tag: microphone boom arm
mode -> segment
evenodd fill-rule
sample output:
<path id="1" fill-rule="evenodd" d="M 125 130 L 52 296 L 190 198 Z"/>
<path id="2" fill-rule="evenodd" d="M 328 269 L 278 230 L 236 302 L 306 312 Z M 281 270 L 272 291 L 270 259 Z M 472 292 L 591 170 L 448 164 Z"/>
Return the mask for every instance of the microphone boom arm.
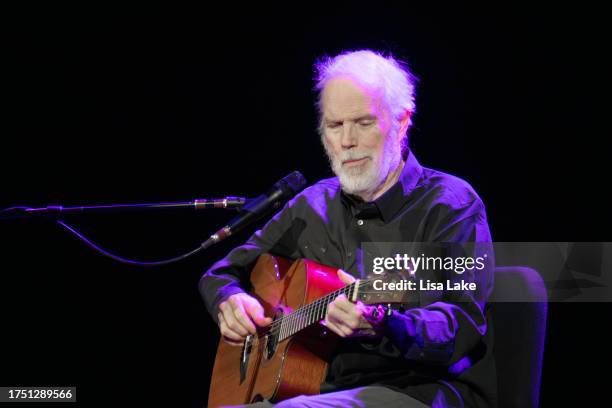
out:
<path id="1" fill-rule="evenodd" d="M 122 257 L 107 251 L 95 244 L 75 229 L 59 219 L 55 221 L 100 254 L 122 263 L 141 266 L 159 266 L 169 264 L 183 260 L 221 241 L 275 209 L 294 196 L 306 185 L 306 180 L 300 172 L 295 171 L 277 182 L 268 192 L 248 201 L 241 197 L 227 197 L 219 199 L 202 199 L 186 202 L 162 203 L 123 204 L 73 207 L 51 206 L 38 208 L 22 207 L 12 207 L 0 210 L 0 219 L 6 219 L 41 216 L 58 218 L 63 215 L 76 214 L 82 214 L 90 212 L 115 212 L 149 210 L 155 209 L 182 208 L 204 209 L 211 208 L 234 208 L 243 210 L 224 227 L 219 230 L 196 248 L 186 253 L 172 258 L 153 261 L 140 261 Z"/>
<path id="2" fill-rule="evenodd" d="M 190 209 L 197 210 L 218 208 L 219 209 L 235 209 L 239 210 L 250 201 L 243 197 L 238 197 L 228 196 L 228 197 L 213 199 L 197 199 L 192 201 L 178 202 L 145 203 L 123 204 L 96 205 L 90 206 L 75 206 L 65 207 L 60 205 L 56 205 L 36 208 L 24 207 L 13 207 L 0 211 L 0 219 L 30 218 L 33 217 L 56 217 L 68 215 L 83 215 L 93 213 L 110 213 L 135 212 L 155 210 L 180 209 Z"/>

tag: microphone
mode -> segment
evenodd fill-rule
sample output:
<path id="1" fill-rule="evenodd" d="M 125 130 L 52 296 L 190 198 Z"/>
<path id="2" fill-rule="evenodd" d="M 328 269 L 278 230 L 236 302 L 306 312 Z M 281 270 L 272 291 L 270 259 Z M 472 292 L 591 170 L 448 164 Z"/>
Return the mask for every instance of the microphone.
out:
<path id="1" fill-rule="evenodd" d="M 223 198 L 205 199 L 196 199 L 193 203 L 195 209 L 197 210 L 201 209 L 218 208 L 222 208 L 226 209 L 233 208 L 241 208 L 247 201 L 247 199 L 243 197 L 228 196 Z"/>
<path id="2" fill-rule="evenodd" d="M 244 205 L 239 215 L 233 219 L 224 227 L 220 229 L 201 245 L 203 248 L 207 248 L 221 241 L 261 218 L 272 210 L 280 208 L 282 204 L 293 197 L 304 188 L 307 182 L 303 175 L 298 171 L 294 171 L 276 183 L 265 193 L 249 201 L 248 204 Z"/>
<path id="3" fill-rule="evenodd" d="M 92 242 L 76 230 L 62 221 L 56 220 L 59 224 L 72 233 L 96 251 L 103 255 L 122 263 L 141 266 L 156 266 L 170 264 L 187 258 L 217 243 L 262 217 L 272 210 L 280 208 L 283 203 L 296 195 L 307 183 L 301 172 L 295 171 L 277 182 L 272 188 L 265 193 L 251 200 L 241 197 L 227 197 L 216 199 L 199 199 L 188 202 L 152 203 L 136 204 L 118 204 L 74 207 L 52 206 L 33 208 L 22 206 L 16 206 L 0 210 L 0 220 L 34 216 L 48 216 L 55 217 L 62 215 L 79 214 L 89 212 L 113 212 L 173 208 L 193 208 L 197 210 L 211 208 L 242 208 L 239 215 L 195 249 L 187 253 L 167 259 L 152 261 L 138 261 L 122 257 L 105 250 Z M 3 213 L 9 213 L 7 218 Z"/>

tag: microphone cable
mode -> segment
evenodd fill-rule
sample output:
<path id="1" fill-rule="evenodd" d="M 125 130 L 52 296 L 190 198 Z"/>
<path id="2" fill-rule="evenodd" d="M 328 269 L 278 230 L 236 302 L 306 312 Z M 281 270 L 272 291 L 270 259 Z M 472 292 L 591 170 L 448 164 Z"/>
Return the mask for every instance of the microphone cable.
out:
<path id="1" fill-rule="evenodd" d="M 58 224 L 81 240 L 91 248 L 100 254 L 121 263 L 139 266 L 159 266 L 174 263 L 186 259 L 234 234 L 249 224 L 259 219 L 266 213 L 279 206 L 283 202 L 295 196 L 307 183 L 301 172 L 295 171 L 277 182 L 268 192 L 257 197 L 242 207 L 242 213 L 227 224 L 194 249 L 186 253 L 170 258 L 153 261 L 140 261 L 123 257 L 102 248 L 87 238 L 81 233 L 61 220 L 55 220 Z M 0 214 L 17 210 L 35 210 L 29 207 L 15 206 L 0 210 Z M 63 207 L 52 207 L 57 210 Z"/>
<path id="2" fill-rule="evenodd" d="M 77 237 L 91 248 L 102 255 L 124 264 L 140 266 L 159 266 L 174 263 L 185 259 L 199 252 L 206 247 L 203 244 L 188 252 L 175 257 L 154 261 L 139 261 L 122 257 L 104 249 L 94 243 L 72 227 L 60 220 L 56 222 L 68 231 Z"/>
<path id="3" fill-rule="evenodd" d="M 184 254 L 170 258 L 153 261 L 140 261 L 123 257 L 113 253 L 100 247 L 74 228 L 61 220 L 55 221 L 61 226 L 79 239 L 92 249 L 104 256 L 124 264 L 140 266 L 158 266 L 165 265 L 181 261 L 196 254 L 202 250 L 213 244 L 213 242 L 206 241 L 196 248 Z M 21 206 L 8 207 L 0 210 L 0 214 L 17 210 L 26 210 L 31 209 L 31 207 Z"/>

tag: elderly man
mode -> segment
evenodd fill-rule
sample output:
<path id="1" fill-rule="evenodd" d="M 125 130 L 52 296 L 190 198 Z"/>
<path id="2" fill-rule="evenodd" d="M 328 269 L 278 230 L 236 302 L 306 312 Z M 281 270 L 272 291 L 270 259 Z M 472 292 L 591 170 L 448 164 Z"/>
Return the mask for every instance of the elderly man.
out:
<path id="1" fill-rule="evenodd" d="M 347 283 L 363 275 L 361 260 L 361 242 L 491 242 L 483 202 L 467 183 L 453 176 L 422 167 L 408 146 L 407 134 L 415 108 L 413 79 L 409 71 L 392 57 L 365 50 L 342 54 L 318 63 L 317 89 L 319 93 L 320 137 L 336 177 L 322 180 L 300 193 L 243 245 L 236 248 L 204 274 L 200 282 L 200 290 L 210 313 L 218 323 L 224 340 L 239 346 L 246 336 L 271 322 L 256 299 L 245 293 L 249 273 L 258 256 L 266 252 L 292 259 L 305 258 L 339 268 L 339 277 Z M 298 397 L 279 403 L 279 407 L 298 406 L 423 407 L 464 406 L 487 407 L 496 405 L 496 383 L 488 309 L 484 306 L 492 288 L 491 269 L 485 269 L 475 278 L 479 289 L 469 296 L 469 301 L 460 303 L 437 302 L 408 309 L 393 310 L 381 328 L 370 324 L 369 308 L 340 296 L 329 305 L 324 324 L 343 339 L 330 364 L 320 395 Z M 260 402 L 252 406 L 271 406 L 270 402 Z"/>

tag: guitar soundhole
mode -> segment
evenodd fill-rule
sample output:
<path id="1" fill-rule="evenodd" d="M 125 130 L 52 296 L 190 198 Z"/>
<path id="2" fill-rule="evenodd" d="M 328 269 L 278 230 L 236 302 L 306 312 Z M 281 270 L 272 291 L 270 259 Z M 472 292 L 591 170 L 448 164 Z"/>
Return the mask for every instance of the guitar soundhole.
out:
<path id="1" fill-rule="evenodd" d="M 278 343 L 278 332 L 272 331 L 266 336 L 265 351 L 265 358 L 270 359 L 272 358 L 276 350 Z M 283 311 L 279 307 L 275 314 L 274 320 L 280 319 L 283 315 Z"/>
<path id="2" fill-rule="evenodd" d="M 278 342 L 277 341 L 278 338 L 276 334 L 266 336 L 267 339 L 266 344 L 266 359 L 271 359 L 273 356 L 276 350 Z"/>

